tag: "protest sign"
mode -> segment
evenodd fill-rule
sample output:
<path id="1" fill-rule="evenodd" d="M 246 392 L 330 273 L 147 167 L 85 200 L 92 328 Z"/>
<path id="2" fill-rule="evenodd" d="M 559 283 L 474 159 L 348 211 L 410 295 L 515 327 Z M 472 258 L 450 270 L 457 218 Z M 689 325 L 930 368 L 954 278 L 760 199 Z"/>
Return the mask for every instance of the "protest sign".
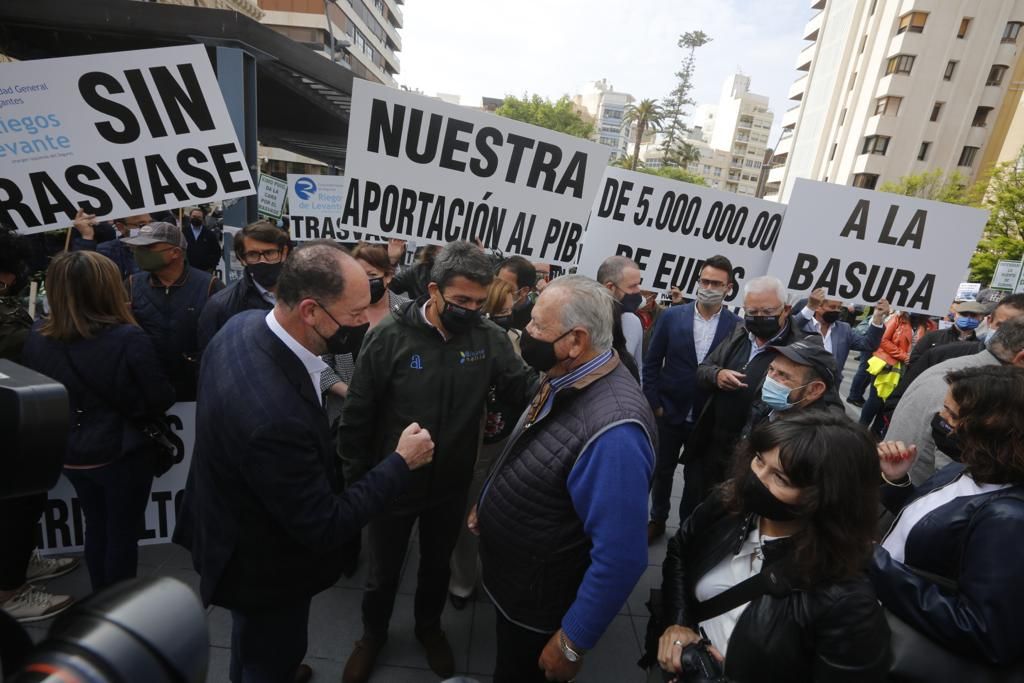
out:
<path id="1" fill-rule="evenodd" d="M 778 277 L 791 292 L 807 293 L 818 287 L 825 287 L 828 296 L 852 304 L 873 304 L 885 297 L 896 309 L 945 316 L 988 217 L 986 211 L 945 203 L 827 183 L 798 179 L 790 199 L 780 235 L 769 268 L 769 274 Z"/>
<path id="2" fill-rule="evenodd" d="M 186 484 L 195 438 L 196 403 L 176 403 L 167 413 L 167 418 L 178 439 L 185 458 L 160 477 L 154 479 L 146 512 L 146 524 L 139 543 L 144 545 L 169 543 L 175 527 L 177 509 Z M 42 554 L 81 551 L 84 540 L 85 520 L 75 489 L 65 477 L 61 476 L 56 486 L 50 490 L 46 506 L 39 522 L 37 537 L 37 546 Z"/>
<path id="3" fill-rule="evenodd" d="M 643 272 L 642 290 L 667 291 L 675 285 L 687 296 L 694 295 L 704 259 L 717 254 L 725 255 L 732 262 L 737 283 L 728 301 L 736 297 L 743 279 L 763 275 L 767 270 L 772 248 L 778 238 L 785 205 L 641 173 L 608 167 L 592 209 L 579 268 L 581 274 L 594 277 L 603 259 L 613 254 L 624 255 L 634 260 Z"/>
<path id="4" fill-rule="evenodd" d="M 273 176 L 261 173 L 259 178 L 258 191 L 258 211 L 260 215 L 276 218 L 281 218 L 287 191 L 287 183 Z"/>
<path id="5" fill-rule="evenodd" d="M 357 79 L 354 83 L 346 165 L 347 182 L 341 221 L 348 229 L 426 244 L 444 244 L 456 240 L 480 239 L 485 247 L 549 263 L 574 264 L 578 258 L 585 223 L 611 150 L 606 146 L 505 118 Z"/>
<path id="6" fill-rule="evenodd" d="M 292 239 L 298 241 L 317 239 L 332 239 L 342 242 L 381 241 L 386 238 L 357 229 L 352 229 L 343 225 L 342 216 L 344 212 L 346 189 L 346 178 L 335 175 L 315 175 L 287 174 L 287 187 L 289 211 L 288 221 Z"/>
<path id="7" fill-rule="evenodd" d="M 193 203 L 251 195 L 255 189 L 204 46 L 184 46 L 0 64 L 0 218 L 28 234 L 70 225 L 79 208 L 102 219 L 145 213 Z"/>
<path id="8" fill-rule="evenodd" d="M 1022 261 L 1000 260 L 997 265 L 992 278 L 990 286 L 993 289 L 1013 291 L 1022 273 Z"/>
<path id="9" fill-rule="evenodd" d="M 981 289 L 981 283 L 962 282 L 958 285 L 954 300 L 959 301 L 972 301 L 976 300 L 977 296 Z"/>

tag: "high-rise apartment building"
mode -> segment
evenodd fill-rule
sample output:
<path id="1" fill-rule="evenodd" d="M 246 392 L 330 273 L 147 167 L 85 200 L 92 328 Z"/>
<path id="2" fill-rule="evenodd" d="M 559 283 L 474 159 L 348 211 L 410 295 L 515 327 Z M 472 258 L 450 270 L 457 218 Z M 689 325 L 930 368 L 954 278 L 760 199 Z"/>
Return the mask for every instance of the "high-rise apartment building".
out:
<path id="1" fill-rule="evenodd" d="M 204 7 L 207 8 L 229 10 L 238 12 L 256 20 L 260 19 L 262 12 L 259 7 L 257 0 L 157 0 L 165 4 L 169 4 Z"/>
<path id="2" fill-rule="evenodd" d="M 804 30 L 806 43 L 795 64 L 801 74 L 788 91 L 794 105 L 782 115 L 782 132 L 767 179 L 766 198 L 787 201 L 797 177 L 872 188 L 907 175 L 938 169 L 957 171 L 974 180 L 996 161 L 1015 158 L 1024 139 L 1021 122 L 1015 123 L 1024 77 L 1024 0 L 810 0 L 814 14 Z"/>
<path id="3" fill-rule="evenodd" d="M 616 91 L 605 79 L 598 81 L 587 83 L 573 99 L 574 106 L 584 119 L 593 123 L 595 128 L 593 140 L 612 149 L 612 160 L 632 154 L 631 126 L 624 123 L 626 108 L 635 101 L 632 95 Z"/>

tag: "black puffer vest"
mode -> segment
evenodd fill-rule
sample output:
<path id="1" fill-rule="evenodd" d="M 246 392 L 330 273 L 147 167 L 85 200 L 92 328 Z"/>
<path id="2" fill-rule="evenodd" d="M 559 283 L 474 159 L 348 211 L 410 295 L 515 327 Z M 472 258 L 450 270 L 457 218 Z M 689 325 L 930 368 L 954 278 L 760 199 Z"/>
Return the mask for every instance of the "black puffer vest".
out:
<path id="1" fill-rule="evenodd" d="M 621 362 L 611 372 L 579 390 L 571 387 L 558 392 L 549 414 L 530 424 L 530 410 L 524 415 L 486 483 L 478 505 L 484 586 L 496 605 L 510 620 L 535 631 L 554 632 L 576 597 L 577 590 L 590 563 L 591 543 L 575 510 L 567 488 L 567 480 L 580 455 L 593 440 L 612 427 L 625 423 L 637 423 L 645 430 L 655 451 L 656 422 L 638 384 Z"/>

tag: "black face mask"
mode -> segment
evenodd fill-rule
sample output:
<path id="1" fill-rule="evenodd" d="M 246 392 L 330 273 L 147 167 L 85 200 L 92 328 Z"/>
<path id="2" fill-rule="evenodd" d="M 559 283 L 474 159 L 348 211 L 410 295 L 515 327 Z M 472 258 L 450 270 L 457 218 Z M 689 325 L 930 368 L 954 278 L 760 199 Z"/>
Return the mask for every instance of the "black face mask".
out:
<path id="1" fill-rule="evenodd" d="M 335 333 L 326 338 L 318 331 L 314 329 L 326 343 L 327 353 L 338 355 L 349 353 L 355 355 L 360 348 L 364 337 L 369 327 L 369 322 L 358 326 L 345 326 L 340 324 L 323 305 L 317 302 L 317 304 L 338 327 Z"/>
<path id="2" fill-rule="evenodd" d="M 744 510 L 774 521 L 791 521 L 797 519 L 798 515 L 794 507 L 783 502 L 774 496 L 768 488 L 756 475 L 753 471 L 749 470 L 746 474 L 741 484 L 740 493 Z"/>
<path id="3" fill-rule="evenodd" d="M 478 323 L 481 316 L 481 311 L 471 309 L 448 302 L 444 297 L 442 292 L 441 298 L 445 305 L 445 307 L 440 314 L 441 323 L 448 332 L 454 335 L 459 335 L 467 332 Z"/>
<path id="4" fill-rule="evenodd" d="M 931 427 L 933 439 L 937 447 L 945 454 L 953 460 L 960 463 L 962 459 L 961 447 L 954 428 L 936 412 L 931 422 Z"/>
<path id="5" fill-rule="evenodd" d="M 759 339 L 764 340 L 768 340 L 772 339 L 779 333 L 782 328 L 777 316 L 753 316 L 747 315 L 744 319 L 745 329 Z"/>
<path id="6" fill-rule="evenodd" d="M 554 349 L 554 344 L 570 333 L 572 329 L 568 330 L 553 341 L 544 341 L 533 338 L 524 328 L 520 341 L 521 356 L 526 363 L 540 372 L 548 372 L 559 362 Z"/>
<path id="7" fill-rule="evenodd" d="M 284 261 L 271 264 L 262 262 L 245 266 L 254 281 L 266 289 L 271 289 L 276 286 Z"/>
<path id="8" fill-rule="evenodd" d="M 635 313 L 640 308 L 643 303 L 643 296 L 640 292 L 633 294 L 625 294 L 620 302 L 624 312 Z"/>
<path id="9" fill-rule="evenodd" d="M 6 288 L 0 287 L 0 296 L 7 297 L 18 297 L 30 281 L 30 272 L 27 266 L 16 273 L 14 281 Z"/>
<path id="10" fill-rule="evenodd" d="M 841 316 L 841 312 L 837 310 L 833 311 L 822 312 L 822 317 L 823 322 L 827 324 L 833 324 L 839 320 Z"/>
<path id="11" fill-rule="evenodd" d="M 512 319 L 512 326 L 520 330 L 525 329 L 531 320 L 533 304 L 527 296 L 521 301 L 513 306 Z"/>
<path id="12" fill-rule="evenodd" d="M 203 224 L 203 220 L 194 218 L 190 220 L 190 225 L 195 228 L 200 228 Z"/>
<path id="13" fill-rule="evenodd" d="M 370 299 L 371 303 L 377 303 L 385 296 L 387 288 L 383 277 L 369 278 L 370 290 Z"/>
<path id="14" fill-rule="evenodd" d="M 506 330 L 511 329 L 514 321 L 514 314 L 509 314 L 505 315 L 492 315 L 490 318 L 494 323 Z"/>

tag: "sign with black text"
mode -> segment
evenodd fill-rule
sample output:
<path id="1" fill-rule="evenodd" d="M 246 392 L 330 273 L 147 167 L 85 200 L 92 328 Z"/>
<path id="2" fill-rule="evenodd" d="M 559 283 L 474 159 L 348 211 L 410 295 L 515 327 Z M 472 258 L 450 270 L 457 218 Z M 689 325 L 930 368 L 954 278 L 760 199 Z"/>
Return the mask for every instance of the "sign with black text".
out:
<path id="1" fill-rule="evenodd" d="M 258 192 L 258 212 L 261 215 L 279 219 L 283 212 L 287 191 L 287 183 L 273 176 L 261 173 L 259 177 Z"/>
<path id="2" fill-rule="evenodd" d="M 647 174 L 608 167 L 592 209 L 579 268 L 581 274 L 594 277 L 602 261 L 610 255 L 623 255 L 635 261 L 643 272 L 642 289 L 652 291 L 668 291 L 675 285 L 689 298 L 694 295 L 705 258 L 719 254 L 731 259 L 735 284 L 729 301 L 738 295 L 743 280 L 766 273 L 774 244 L 779 237 L 785 205 Z"/>
<path id="3" fill-rule="evenodd" d="M 382 237 L 359 230 L 353 230 L 345 226 L 342 220 L 347 187 L 346 178 L 342 176 L 330 175 L 288 174 L 287 179 L 288 204 L 289 208 L 288 223 L 292 239 L 296 241 L 305 241 L 317 239 L 330 239 L 345 243 L 365 241 L 384 241 Z"/>
<path id="4" fill-rule="evenodd" d="M 573 264 L 578 258 L 587 216 L 611 150 L 606 146 L 498 116 L 358 79 L 354 81 L 347 151 L 347 179 L 341 223 L 351 230 L 430 244 L 479 239 L 484 247 L 546 263 Z"/>
<path id="5" fill-rule="evenodd" d="M 143 545 L 170 543 L 176 521 L 176 512 L 187 481 L 195 438 L 196 403 L 177 403 L 167 411 L 167 418 L 178 439 L 185 458 L 160 477 L 153 480 L 149 503 L 145 512 L 146 523 L 139 543 Z M 37 537 L 37 547 L 42 554 L 59 553 L 82 550 L 84 541 L 85 521 L 75 489 L 65 477 L 61 476 L 56 485 L 49 492 L 46 506 L 39 522 Z"/>
<path id="6" fill-rule="evenodd" d="M 102 220 L 253 194 L 255 188 L 204 46 L 192 45 L 0 64 L 0 218 L 27 234 L 69 226 L 80 207 Z"/>
<path id="7" fill-rule="evenodd" d="M 780 238 L 769 267 L 769 274 L 778 277 L 791 293 L 806 293 L 823 286 L 829 297 L 851 304 L 873 304 L 885 297 L 895 309 L 945 316 L 987 221 L 988 212 L 957 205 L 827 183 L 798 179 L 790 198 Z"/>

